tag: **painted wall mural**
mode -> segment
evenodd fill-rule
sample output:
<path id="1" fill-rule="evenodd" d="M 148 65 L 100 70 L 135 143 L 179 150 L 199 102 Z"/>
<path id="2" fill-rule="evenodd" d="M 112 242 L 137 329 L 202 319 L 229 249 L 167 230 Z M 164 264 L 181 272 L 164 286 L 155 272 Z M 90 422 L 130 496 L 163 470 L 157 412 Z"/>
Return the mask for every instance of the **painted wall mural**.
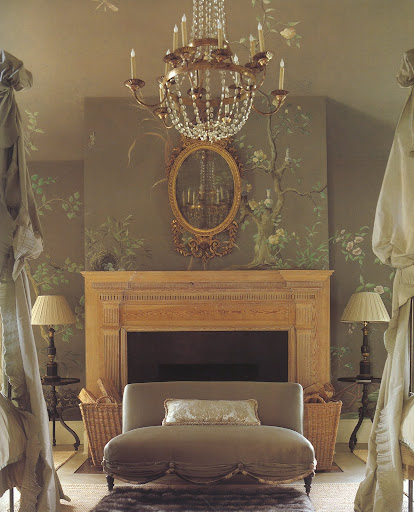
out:
<path id="1" fill-rule="evenodd" d="M 63 294 L 68 300 L 76 320 L 74 325 L 56 326 L 55 338 L 57 349 L 57 361 L 59 365 L 59 375 L 64 377 L 73 376 L 84 378 L 84 307 L 83 280 L 80 273 L 84 268 L 83 227 L 83 205 L 81 197 L 83 186 L 83 170 L 81 165 L 71 162 L 36 162 L 29 165 L 31 184 L 37 203 L 37 208 L 44 230 L 44 251 L 38 259 L 26 261 L 26 269 L 32 292 L 32 303 L 38 295 Z M 38 151 L 46 137 L 42 138 L 45 132 L 39 125 L 39 113 L 26 110 L 25 149 L 29 160 L 33 151 Z M 48 337 L 46 326 L 35 326 L 34 330 L 38 351 L 41 375 L 46 373 Z M 68 386 L 60 395 L 60 404 L 68 407 L 76 404 L 78 389 L 74 386 Z M 50 388 L 44 387 L 45 399 L 50 400 Z"/>
<path id="2" fill-rule="evenodd" d="M 379 293 L 389 309 L 393 276 L 392 269 L 380 264 L 371 251 L 371 237 L 374 212 L 386 159 L 386 151 L 375 153 L 373 148 L 381 147 L 374 134 L 381 129 L 373 120 L 357 122 L 359 113 L 344 112 L 329 97 L 307 96 L 290 97 L 277 116 L 264 118 L 254 113 L 233 143 L 245 169 L 241 207 L 237 219 L 240 225 L 236 248 L 231 255 L 209 262 L 208 270 L 274 268 L 333 269 L 331 326 L 332 380 L 339 398 L 344 401 L 344 412 L 354 416 L 360 394 L 358 386 L 337 383 L 337 377 L 354 376 L 360 359 L 361 334 L 358 326 L 339 323 L 343 308 L 352 293 L 365 290 Z M 203 269 L 200 261 L 180 256 L 174 249 L 170 224 L 172 216 L 168 203 L 165 170 L 171 151 L 177 144 L 177 138 L 136 106 L 119 83 L 119 97 L 110 97 L 97 91 L 96 97 L 86 97 L 84 105 L 83 160 L 40 159 L 52 138 L 42 122 L 42 115 L 33 104 L 25 111 L 26 145 L 32 182 L 45 232 L 45 250 L 39 259 L 27 264 L 34 297 L 42 293 L 60 293 L 66 296 L 76 316 L 76 325 L 59 328 L 56 335 L 59 367 L 61 375 L 81 377 L 81 384 L 66 391 L 61 400 L 74 404 L 77 392 L 84 383 L 83 279 L 79 273 L 82 269 L 107 271 L 126 270 L 170 270 Z M 298 63 L 307 43 L 300 33 L 306 22 L 292 14 L 291 21 L 283 21 L 272 0 L 247 0 L 246 4 L 263 24 L 269 45 Z M 85 0 L 83 8 L 98 15 L 96 23 L 113 24 L 132 7 L 119 1 Z M 382 340 L 384 327 L 373 324 L 371 331 L 372 360 L 375 376 L 381 375 L 386 355 Z M 358 128 L 372 135 L 364 137 L 364 155 L 352 154 L 351 132 Z M 43 373 L 46 360 L 46 332 L 34 327 Z M 342 132 L 331 120 L 353 119 L 354 125 L 342 143 Z M 264 110 L 273 108 L 269 98 L 265 95 L 257 99 L 257 106 Z M 248 37 L 231 43 L 247 51 Z M 383 141 L 390 137 L 390 127 L 380 132 Z M 297 82 L 297 90 L 308 93 L 307 85 Z M 377 388 L 372 385 L 371 398 L 375 399 Z"/>

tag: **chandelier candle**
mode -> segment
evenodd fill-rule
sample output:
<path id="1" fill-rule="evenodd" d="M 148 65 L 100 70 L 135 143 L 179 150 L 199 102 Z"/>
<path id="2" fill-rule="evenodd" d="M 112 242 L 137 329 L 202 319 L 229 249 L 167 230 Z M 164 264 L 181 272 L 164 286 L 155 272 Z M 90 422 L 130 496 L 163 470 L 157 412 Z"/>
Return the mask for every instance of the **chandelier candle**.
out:
<path id="1" fill-rule="evenodd" d="M 251 33 L 249 38 L 250 42 L 250 57 L 252 62 L 253 60 L 253 58 L 255 54 L 255 47 L 256 45 L 255 40 L 252 34 Z"/>
<path id="2" fill-rule="evenodd" d="M 173 52 L 175 52 L 177 50 L 178 46 L 178 26 L 176 25 L 174 26 L 173 37 Z"/>
<path id="3" fill-rule="evenodd" d="M 131 78 L 124 83 L 130 89 L 139 105 L 147 107 L 162 121 L 167 129 L 174 128 L 182 135 L 188 138 L 212 142 L 234 136 L 247 121 L 252 109 L 264 115 L 272 115 L 281 107 L 288 93 L 283 88 L 283 77 L 278 80 L 282 86 L 270 93 L 274 98 L 275 109 L 268 112 L 261 112 L 253 104 L 256 92 L 265 80 L 267 66 L 273 57 L 273 52 L 265 50 L 264 31 L 260 22 L 258 28 L 259 52 L 256 54 L 256 42 L 251 34 L 249 54 L 239 60 L 232 52 L 227 36 L 224 0 L 193 0 L 193 20 L 190 32 L 188 31 L 186 16 L 181 18 L 182 46 L 179 47 L 178 25 L 174 25 L 172 52 L 168 51 L 163 60 L 165 64 L 164 76 L 159 78 L 160 89 L 160 102 L 153 105 L 147 103 L 142 99 L 141 90 L 145 85 L 144 81 L 136 77 L 131 55 Z M 187 205 L 192 198 L 188 197 Z"/>
<path id="4" fill-rule="evenodd" d="M 266 51 L 265 50 L 264 35 L 262 26 L 260 22 L 259 21 L 258 28 L 259 47 L 259 51 L 262 52 Z"/>
<path id="5" fill-rule="evenodd" d="M 284 74 L 285 70 L 284 65 L 284 61 L 285 60 L 281 59 L 280 64 L 279 85 L 279 89 L 282 90 L 283 90 L 284 84 Z"/>
<path id="6" fill-rule="evenodd" d="M 217 24 L 217 35 L 218 43 L 217 45 L 219 49 L 222 49 L 223 47 L 223 31 L 221 22 L 219 21 Z"/>
<path id="7" fill-rule="evenodd" d="M 133 80 L 136 76 L 136 60 L 135 53 L 134 49 L 131 49 L 131 54 L 130 52 L 131 60 L 131 77 Z"/>
<path id="8" fill-rule="evenodd" d="M 182 45 L 183 47 L 187 46 L 187 29 L 186 16 L 185 13 L 182 17 L 181 27 L 182 31 Z"/>
<path id="9" fill-rule="evenodd" d="M 164 76 L 166 76 L 169 70 L 169 66 L 168 62 L 165 62 L 165 69 Z M 169 48 L 166 53 L 166 55 L 169 55 L 171 53 Z"/>

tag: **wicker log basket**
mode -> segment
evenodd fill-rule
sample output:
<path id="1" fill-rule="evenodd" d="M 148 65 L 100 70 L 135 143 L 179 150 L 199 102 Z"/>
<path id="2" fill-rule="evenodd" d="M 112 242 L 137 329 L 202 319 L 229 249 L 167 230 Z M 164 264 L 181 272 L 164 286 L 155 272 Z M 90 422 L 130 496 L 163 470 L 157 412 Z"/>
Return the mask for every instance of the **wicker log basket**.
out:
<path id="1" fill-rule="evenodd" d="M 304 436 L 311 442 L 314 447 L 317 464 L 317 470 L 330 470 L 332 466 L 336 440 L 340 416 L 342 405 L 342 401 L 331 401 L 333 394 L 333 387 L 329 384 L 322 385 L 316 384 L 304 389 Z"/>
<path id="2" fill-rule="evenodd" d="M 103 458 L 103 451 L 106 444 L 114 437 L 122 433 L 122 407 L 121 398 L 116 388 L 112 382 L 102 379 L 98 379 L 98 385 L 103 395 L 98 399 L 88 390 L 82 389 L 79 395 L 81 402 L 79 406 L 80 408 L 88 442 L 92 463 L 95 466 L 101 466 Z"/>

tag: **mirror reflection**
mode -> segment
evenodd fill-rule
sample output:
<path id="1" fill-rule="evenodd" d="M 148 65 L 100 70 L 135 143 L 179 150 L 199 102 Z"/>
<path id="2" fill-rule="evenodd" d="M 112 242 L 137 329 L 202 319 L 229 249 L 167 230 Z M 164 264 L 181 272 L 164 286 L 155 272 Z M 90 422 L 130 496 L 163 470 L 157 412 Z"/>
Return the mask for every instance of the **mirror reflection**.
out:
<path id="1" fill-rule="evenodd" d="M 213 229 L 221 224 L 229 215 L 234 199 L 234 182 L 231 170 L 225 159 L 215 151 L 204 149 L 200 149 L 189 154 L 182 164 L 176 176 L 176 199 L 180 212 L 184 218 L 192 227 L 203 230 Z"/>

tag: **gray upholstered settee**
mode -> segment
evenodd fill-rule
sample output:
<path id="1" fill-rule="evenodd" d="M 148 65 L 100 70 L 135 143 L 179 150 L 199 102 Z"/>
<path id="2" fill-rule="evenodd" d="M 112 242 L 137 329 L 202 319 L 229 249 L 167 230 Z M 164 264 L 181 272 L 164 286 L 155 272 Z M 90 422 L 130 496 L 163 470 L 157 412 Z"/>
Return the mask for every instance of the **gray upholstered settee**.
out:
<path id="1" fill-rule="evenodd" d="M 194 483 L 213 483 L 240 473 L 251 476 L 261 482 L 273 484 L 292 482 L 304 478 L 306 491 L 308 495 L 316 463 L 312 444 L 302 435 L 303 421 L 303 391 L 301 385 L 294 383 L 247 382 L 153 382 L 129 384 L 125 387 L 123 403 L 123 433 L 113 439 L 106 445 L 102 464 L 107 477 L 109 491 L 113 488 L 114 478 L 130 482 L 142 483 L 157 479 L 168 473 L 174 473 L 184 479 Z M 216 400 L 237 400 L 253 398 L 258 401 L 258 414 L 262 424 L 258 426 L 204 425 L 161 426 L 164 415 L 164 401 L 168 398 L 190 398 Z"/>

